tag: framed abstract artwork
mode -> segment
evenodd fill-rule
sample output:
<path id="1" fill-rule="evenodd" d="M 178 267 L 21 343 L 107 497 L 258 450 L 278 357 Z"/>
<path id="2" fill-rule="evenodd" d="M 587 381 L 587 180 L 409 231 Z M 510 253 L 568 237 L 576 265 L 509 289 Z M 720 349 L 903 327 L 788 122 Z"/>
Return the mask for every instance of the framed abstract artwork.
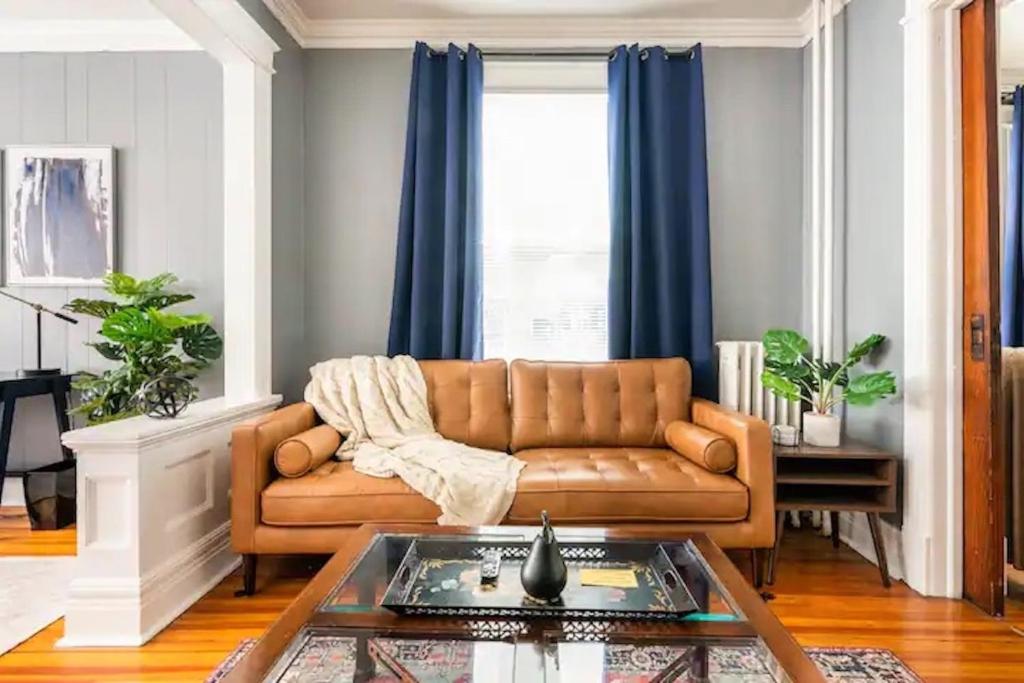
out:
<path id="1" fill-rule="evenodd" d="M 3 272 L 6 286 L 88 286 L 101 284 L 104 276 L 115 269 L 116 187 L 114 149 L 110 146 L 9 146 L 5 148 L 4 169 Z"/>

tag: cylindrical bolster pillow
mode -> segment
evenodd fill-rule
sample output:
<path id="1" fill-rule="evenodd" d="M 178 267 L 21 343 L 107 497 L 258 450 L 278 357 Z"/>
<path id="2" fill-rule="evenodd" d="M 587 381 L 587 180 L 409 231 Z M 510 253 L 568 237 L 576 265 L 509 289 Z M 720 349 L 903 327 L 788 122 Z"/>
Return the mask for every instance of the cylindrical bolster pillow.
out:
<path id="1" fill-rule="evenodd" d="M 673 421 L 666 427 L 665 438 L 669 446 L 676 452 L 703 468 L 716 473 L 725 473 L 735 468 L 737 461 L 737 453 L 734 443 L 727 437 L 689 422 L 681 421 Z"/>
<path id="2" fill-rule="evenodd" d="M 274 459 L 276 469 L 284 477 L 300 477 L 323 464 L 336 452 L 341 443 L 341 435 L 331 426 L 324 424 L 300 433 L 281 442 L 275 450 Z"/>

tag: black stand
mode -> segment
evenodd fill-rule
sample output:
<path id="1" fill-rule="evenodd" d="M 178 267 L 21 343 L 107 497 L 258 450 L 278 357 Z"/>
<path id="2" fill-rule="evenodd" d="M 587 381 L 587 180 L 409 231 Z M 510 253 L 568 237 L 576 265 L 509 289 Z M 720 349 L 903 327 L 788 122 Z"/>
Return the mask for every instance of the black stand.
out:
<path id="1" fill-rule="evenodd" d="M 51 395 L 58 427 L 61 434 L 69 430 L 67 397 L 73 375 L 56 374 L 34 377 L 0 374 L 0 399 L 3 403 L 2 416 L 0 423 L 0 498 L 2 494 L 5 475 L 24 476 L 24 471 L 6 471 L 9 448 L 13 425 L 16 401 L 21 398 L 39 395 Z M 63 461 L 73 460 L 73 452 L 62 444 Z"/>
<path id="2" fill-rule="evenodd" d="M 58 368 L 42 368 L 42 313 L 45 312 L 59 319 L 72 324 L 79 323 L 76 319 L 48 308 L 38 303 L 29 301 L 15 295 L 0 290 L 0 295 L 16 301 L 34 309 L 36 318 L 36 369 L 22 369 L 18 371 L 19 376 L 26 377 L 33 377 L 59 375 L 62 371 Z"/>

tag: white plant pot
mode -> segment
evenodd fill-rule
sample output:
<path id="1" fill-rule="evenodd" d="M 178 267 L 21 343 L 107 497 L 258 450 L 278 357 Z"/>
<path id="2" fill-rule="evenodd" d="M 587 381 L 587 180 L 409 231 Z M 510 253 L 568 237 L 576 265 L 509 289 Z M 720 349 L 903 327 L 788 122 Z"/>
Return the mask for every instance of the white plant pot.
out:
<path id="1" fill-rule="evenodd" d="M 803 415 L 803 436 L 804 442 L 810 445 L 825 447 L 837 447 L 840 443 L 840 436 L 841 420 L 837 415 L 821 414 L 806 411 Z"/>

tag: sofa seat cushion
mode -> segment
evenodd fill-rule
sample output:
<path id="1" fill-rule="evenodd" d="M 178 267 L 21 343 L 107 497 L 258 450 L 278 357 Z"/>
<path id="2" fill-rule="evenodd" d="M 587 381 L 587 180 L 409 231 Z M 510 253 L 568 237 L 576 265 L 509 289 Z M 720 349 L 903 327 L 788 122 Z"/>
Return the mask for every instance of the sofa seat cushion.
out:
<path id="1" fill-rule="evenodd" d="M 520 451 L 514 455 L 527 463 L 519 478 L 517 494 L 505 522 L 515 524 L 538 524 L 542 510 L 547 510 L 554 523 L 689 522 L 732 522 L 746 519 L 749 511 L 748 489 L 733 476 L 711 472 L 667 449 L 645 448 L 539 448 Z"/>
<path id="2" fill-rule="evenodd" d="M 388 523 L 435 523 L 442 512 L 435 504 L 417 493 L 397 477 L 385 479 L 365 475 L 355 471 L 351 462 L 341 462 L 330 460 L 303 477 L 275 479 L 261 494 L 262 522 L 269 525 L 286 526 L 315 526 L 356 525 L 373 522 Z"/>

